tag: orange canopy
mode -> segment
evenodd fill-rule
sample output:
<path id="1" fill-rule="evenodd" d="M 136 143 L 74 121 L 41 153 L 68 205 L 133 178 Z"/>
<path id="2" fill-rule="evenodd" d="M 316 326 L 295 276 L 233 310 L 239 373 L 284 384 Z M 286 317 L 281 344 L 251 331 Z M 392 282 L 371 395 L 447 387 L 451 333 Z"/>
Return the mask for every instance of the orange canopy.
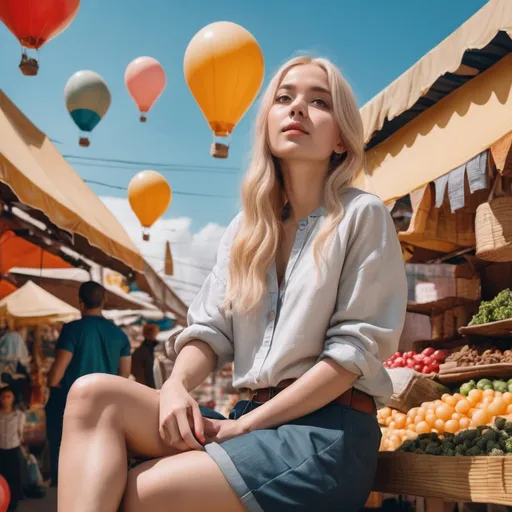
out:
<path id="1" fill-rule="evenodd" d="M 18 288 L 8 281 L 4 279 L 0 279 L 0 299 L 2 299 L 7 296 L 13 292 Z"/>

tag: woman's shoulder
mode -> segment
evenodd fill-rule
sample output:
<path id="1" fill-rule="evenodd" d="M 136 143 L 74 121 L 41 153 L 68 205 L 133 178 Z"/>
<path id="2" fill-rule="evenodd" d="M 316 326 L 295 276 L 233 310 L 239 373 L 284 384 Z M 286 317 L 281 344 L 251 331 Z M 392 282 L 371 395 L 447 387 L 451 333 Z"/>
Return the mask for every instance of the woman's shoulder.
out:
<path id="1" fill-rule="evenodd" d="M 389 213 L 386 205 L 377 195 L 354 187 L 347 187 L 340 196 L 342 204 L 346 212 L 361 212 L 368 208 Z"/>

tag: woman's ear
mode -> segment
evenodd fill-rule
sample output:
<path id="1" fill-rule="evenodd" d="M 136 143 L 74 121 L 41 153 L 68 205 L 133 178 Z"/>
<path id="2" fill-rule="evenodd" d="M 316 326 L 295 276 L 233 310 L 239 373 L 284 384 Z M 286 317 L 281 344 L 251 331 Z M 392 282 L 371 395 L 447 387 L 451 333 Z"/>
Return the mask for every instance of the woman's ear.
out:
<path id="1" fill-rule="evenodd" d="M 342 139 L 340 138 L 336 144 L 334 151 L 338 154 L 341 155 L 345 153 L 346 153 L 347 149 Z"/>

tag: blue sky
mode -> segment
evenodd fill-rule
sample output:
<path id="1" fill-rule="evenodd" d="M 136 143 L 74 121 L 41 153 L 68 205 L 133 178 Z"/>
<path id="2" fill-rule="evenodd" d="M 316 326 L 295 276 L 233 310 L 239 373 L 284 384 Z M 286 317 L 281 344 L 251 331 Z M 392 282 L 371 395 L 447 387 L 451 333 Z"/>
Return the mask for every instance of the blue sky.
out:
<path id="1" fill-rule="evenodd" d="M 191 231 L 197 231 L 210 222 L 226 225 L 239 208 L 238 190 L 250 147 L 254 109 L 250 110 L 234 131 L 229 160 L 213 160 L 208 153 L 212 135 L 183 79 L 183 55 L 189 40 L 203 26 L 214 21 L 227 20 L 241 24 L 257 38 L 264 52 L 266 69 L 265 83 L 279 65 L 297 51 L 309 51 L 329 58 L 339 65 L 353 87 L 361 106 L 485 4 L 485 0 L 431 0 L 427 2 L 396 0 L 296 0 L 292 2 L 218 0 L 214 2 L 203 0 L 83 0 L 78 15 L 68 30 L 43 47 L 40 56 L 41 70 L 36 78 L 23 77 L 17 67 L 20 55 L 18 42 L 4 26 L 0 27 L 0 86 L 36 125 L 59 143 L 57 147 L 63 154 L 183 165 L 183 172 L 164 172 L 175 193 L 166 217 L 191 217 Z M 90 69 L 100 73 L 109 85 L 113 98 L 109 112 L 93 133 L 91 148 L 85 149 L 78 147 L 77 130 L 66 111 L 63 98 L 63 89 L 68 78 L 79 69 Z M 166 90 L 150 114 L 148 124 L 139 124 L 137 111 L 124 86 L 124 70 L 132 59 L 142 55 L 157 57 L 166 70 L 168 81 Z M 125 187 L 136 172 L 150 166 L 121 166 L 109 168 L 95 166 L 73 165 L 77 172 L 84 178 Z M 125 197 L 124 191 L 93 186 L 96 193 L 103 196 Z M 210 197 L 180 195 L 179 191 L 215 195 Z M 203 172 L 192 172 L 187 166 L 208 166 Z"/>

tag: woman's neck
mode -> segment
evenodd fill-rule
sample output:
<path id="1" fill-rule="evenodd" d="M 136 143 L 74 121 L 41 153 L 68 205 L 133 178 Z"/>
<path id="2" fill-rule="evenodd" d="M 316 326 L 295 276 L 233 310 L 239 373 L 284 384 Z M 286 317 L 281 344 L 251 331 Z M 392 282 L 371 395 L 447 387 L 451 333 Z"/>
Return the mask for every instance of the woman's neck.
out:
<path id="1" fill-rule="evenodd" d="M 282 161 L 280 164 L 283 177 L 284 187 L 286 197 L 291 209 L 290 219 L 297 221 L 306 217 L 317 208 L 323 205 L 324 201 L 324 194 L 325 182 L 328 166 L 328 162 L 303 161 Z"/>
<path id="2" fill-rule="evenodd" d="M 14 408 L 15 407 L 12 406 L 8 407 L 2 407 L 0 410 L 5 413 L 9 413 L 13 412 Z"/>

